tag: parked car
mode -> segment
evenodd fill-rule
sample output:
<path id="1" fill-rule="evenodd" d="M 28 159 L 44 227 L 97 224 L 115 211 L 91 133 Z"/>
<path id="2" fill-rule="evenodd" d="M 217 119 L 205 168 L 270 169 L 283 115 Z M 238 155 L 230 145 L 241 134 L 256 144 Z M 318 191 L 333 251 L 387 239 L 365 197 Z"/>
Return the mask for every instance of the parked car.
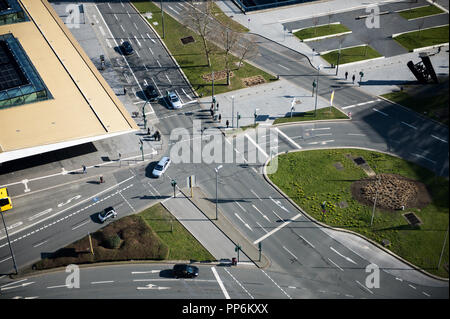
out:
<path id="1" fill-rule="evenodd" d="M 167 98 L 169 102 L 170 107 L 171 107 L 174 109 L 178 109 L 182 107 L 182 104 L 179 98 L 175 92 L 171 91 L 167 91 Z"/>
<path id="2" fill-rule="evenodd" d="M 105 209 L 100 213 L 99 212 L 98 217 L 101 223 L 104 223 L 107 219 L 111 218 L 115 218 L 117 215 L 117 214 L 113 207 L 109 207 Z"/>
<path id="3" fill-rule="evenodd" d="M 198 267 L 190 265 L 184 264 L 175 264 L 173 268 L 173 274 L 175 278 L 193 278 L 198 276 L 199 275 L 199 271 Z"/>
<path id="4" fill-rule="evenodd" d="M 166 171 L 169 166 L 171 162 L 170 158 L 168 157 L 163 157 L 157 164 L 153 170 L 152 172 L 153 176 L 158 177 L 162 176 L 162 174 Z"/>
<path id="5" fill-rule="evenodd" d="M 146 95 L 149 100 L 154 100 L 159 97 L 159 95 L 157 91 L 153 85 L 147 85 L 144 90 Z"/>
<path id="6" fill-rule="evenodd" d="M 134 53 L 134 50 L 132 46 L 129 41 L 124 41 L 121 46 L 122 50 L 125 55 L 130 55 Z"/>

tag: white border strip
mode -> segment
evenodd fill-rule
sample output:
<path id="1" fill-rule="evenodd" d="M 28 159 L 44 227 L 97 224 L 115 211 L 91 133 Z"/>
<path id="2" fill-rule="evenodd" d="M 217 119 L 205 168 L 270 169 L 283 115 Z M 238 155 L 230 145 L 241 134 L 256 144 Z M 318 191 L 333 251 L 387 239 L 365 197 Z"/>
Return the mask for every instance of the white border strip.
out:
<path id="1" fill-rule="evenodd" d="M 215 267 L 212 267 L 211 269 L 222 291 L 226 299 L 231 299 L 225 287 L 216 270 Z"/>

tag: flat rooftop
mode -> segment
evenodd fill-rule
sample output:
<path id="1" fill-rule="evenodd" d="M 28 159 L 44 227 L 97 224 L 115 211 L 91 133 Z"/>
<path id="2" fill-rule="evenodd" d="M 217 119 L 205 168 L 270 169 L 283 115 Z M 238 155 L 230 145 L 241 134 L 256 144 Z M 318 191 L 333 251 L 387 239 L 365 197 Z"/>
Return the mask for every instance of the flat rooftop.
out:
<path id="1" fill-rule="evenodd" d="M 0 25 L 0 36 L 11 35 L 17 40 L 47 90 L 51 95 L 48 99 L 11 107 L 0 107 L 0 163 L 11 160 L 131 132 L 139 129 L 128 112 L 117 97 L 48 2 L 44 0 L 19 0 L 20 4 L 29 20 L 12 24 Z M 17 84 L 29 75 L 27 71 L 22 69 L 18 72 L 16 66 L 10 65 L 11 82 L 7 82 L 8 75 L 1 70 L 0 82 L 6 87 Z M 2 49 L 0 49 L 0 61 L 2 58 Z M 3 62 L 8 63 L 3 55 Z"/>

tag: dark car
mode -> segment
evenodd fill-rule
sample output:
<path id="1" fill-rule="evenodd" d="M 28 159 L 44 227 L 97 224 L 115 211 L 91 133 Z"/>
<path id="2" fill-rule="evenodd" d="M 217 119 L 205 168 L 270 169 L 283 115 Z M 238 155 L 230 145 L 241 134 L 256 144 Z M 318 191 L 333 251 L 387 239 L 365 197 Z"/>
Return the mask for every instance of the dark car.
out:
<path id="1" fill-rule="evenodd" d="M 184 264 L 176 264 L 173 268 L 173 274 L 175 278 L 193 278 L 198 276 L 199 272 L 199 271 L 198 267 L 190 265 Z"/>
<path id="2" fill-rule="evenodd" d="M 134 51 L 131 44 L 127 41 L 124 41 L 122 44 L 122 50 L 125 55 L 129 55 L 133 53 L 134 53 Z"/>
<path id="3" fill-rule="evenodd" d="M 153 85 L 147 85 L 144 90 L 146 95 L 149 100 L 153 100 L 159 97 L 159 95 L 157 91 Z"/>

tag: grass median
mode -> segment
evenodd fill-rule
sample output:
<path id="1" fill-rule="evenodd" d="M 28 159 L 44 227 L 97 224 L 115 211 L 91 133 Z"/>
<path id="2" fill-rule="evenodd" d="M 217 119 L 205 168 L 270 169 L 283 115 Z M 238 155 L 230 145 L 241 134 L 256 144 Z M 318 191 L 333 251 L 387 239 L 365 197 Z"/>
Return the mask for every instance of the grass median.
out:
<path id="1" fill-rule="evenodd" d="M 408 50 L 413 51 L 414 49 L 431 46 L 437 45 L 444 44 L 449 42 L 449 25 L 445 26 L 427 29 L 419 31 L 410 32 L 402 34 L 394 38 L 395 42 L 396 41 Z"/>
<path id="2" fill-rule="evenodd" d="M 372 59 L 382 57 L 382 55 L 374 49 L 367 45 L 362 46 L 354 47 L 351 48 L 341 49 L 341 54 L 339 60 L 339 65 L 355 62 L 359 61 Z M 325 54 L 321 55 L 321 57 L 331 64 L 337 64 L 338 57 L 339 51 L 335 50 L 336 51 L 329 52 Z"/>
<path id="3" fill-rule="evenodd" d="M 331 226 L 355 231 L 381 244 L 385 239 L 390 242 L 389 249 L 405 259 L 431 273 L 448 278 L 448 239 L 440 268 L 437 267 L 449 219 L 448 180 L 436 176 L 431 172 L 410 162 L 388 155 L 371 151 L 352 149 L 337 149 L 333 150 L 319 150 L 298 152 L 280 155 L 278 159 L 278 171 L 268 177 L 312 217 Z M 370 179 L 364 169 L 352 160 L 360 156 L 378 176 L 401 176 L 409 180 L 405 184 L 423 185 L 422 191 L 415 195 L 411 193 L 411 200 L 417 199 L 416 207 L 407 207 L 403 210 L 380 208 L 383 204 L 379 196 L 372 226 L 370 226 L 373 204 L 362 199 L 364 195 L 357 195 L 360 189 L 354 185 L 363 185 L 361 181 L 369 183 Z M 419 226 L 410 225 L 402 214 L 412 211 L 423 223 Z M 405 186 L 400 189 L 391 189 L 400 197 L 407 193 L 404 189 L 410 189 Z M 320 205 L 326 200 L 326 209 L 324 214 Z M 429 202 L 417 200 L 428 195 Z M 388 190 L 391 185 L 386 185 Z"/>
<path id="4" fill-rule="evenodd" d="M 293 122 L 309 121 L 320 120 L 346 119 L 349 117 L 334 107 L 327 107 L 325 108 L 317 109 L 316 116 L 314 116 L 314 111 L 303 112 L 299 113 L 294 111 L 292 118 L 288 115 L 282 118 L 277 118 L 273 123 L 274 125 L 277 124 Z"/>
<path id="5" fill-rule="evenodd" d="M 157 204 L 136 215 L 128 216 L 112 221 L 91 235 L 93 254 L 90 249 L 90 240 L 88 236 L 52 253 L 44 254 L 43 259 L 33 265 L 33 269 L 40 270 L 75 264 L 81 264 L 137 260 L 187 260 L 210 261 L 215 259 L 161 204 Z M 92 216 L 93 220 L 97 216 Z"/>
<path id="6" fill-rule="evenodd" d="M 444 13 L 444 11 L 437 7 L 433 5 L 427 5 L 429 6 L 420 7 L 398 12 L 399 15 L 407 20 L 420 18 L 438 14 Z"/>
<path id="7" fill-rule="evenodd" d="M 212 95 L 212 82 L 208 79 L 203 78 L 210 76 L 212 71 L 215 71 L 214 89 L 214 93 L 218 94 L 240 89 L 249 86 L 245 83 L 264 83 L 275 80 L 275 77 L 245 62 L 238 70 L 237 65 L 239 59 L 233 56 L 229 65 L 237 66 L 232 68 L 231 84 L 226 86 L 226 77 L 218 78 L 225 68 L 224 50 L 211 43 L 208 44 L 212 50 L 211 59 L 211 67 L 208 67 L 201 39 L 196 33 L 177 21 L 167 14 L 164 15 L 165 35 L 164 42 L 172 55 L 176 60 L 193 87 L 200 96 L 208 96 Z M 151 13 L 151 18 L 147 19 L 159 35 L 162 37 L 163 32 L 161 14 L 160 8 L 151 2 L 132 2 L 141 13 Z M 181 39 L 191 36 L 194 41 L 187 44 L 182 44 Z"/>
<path id="8" fill-rule="evenodd" d="M 345 25 L 339 24 L 328 24 L 330 25 L 325 25 L 314 27 L 307 28 L 294 32 L 294 35 L 301 40 L 305 40 L 313 38 L 331 35 L 338 34 L 351 31 Z"/>

